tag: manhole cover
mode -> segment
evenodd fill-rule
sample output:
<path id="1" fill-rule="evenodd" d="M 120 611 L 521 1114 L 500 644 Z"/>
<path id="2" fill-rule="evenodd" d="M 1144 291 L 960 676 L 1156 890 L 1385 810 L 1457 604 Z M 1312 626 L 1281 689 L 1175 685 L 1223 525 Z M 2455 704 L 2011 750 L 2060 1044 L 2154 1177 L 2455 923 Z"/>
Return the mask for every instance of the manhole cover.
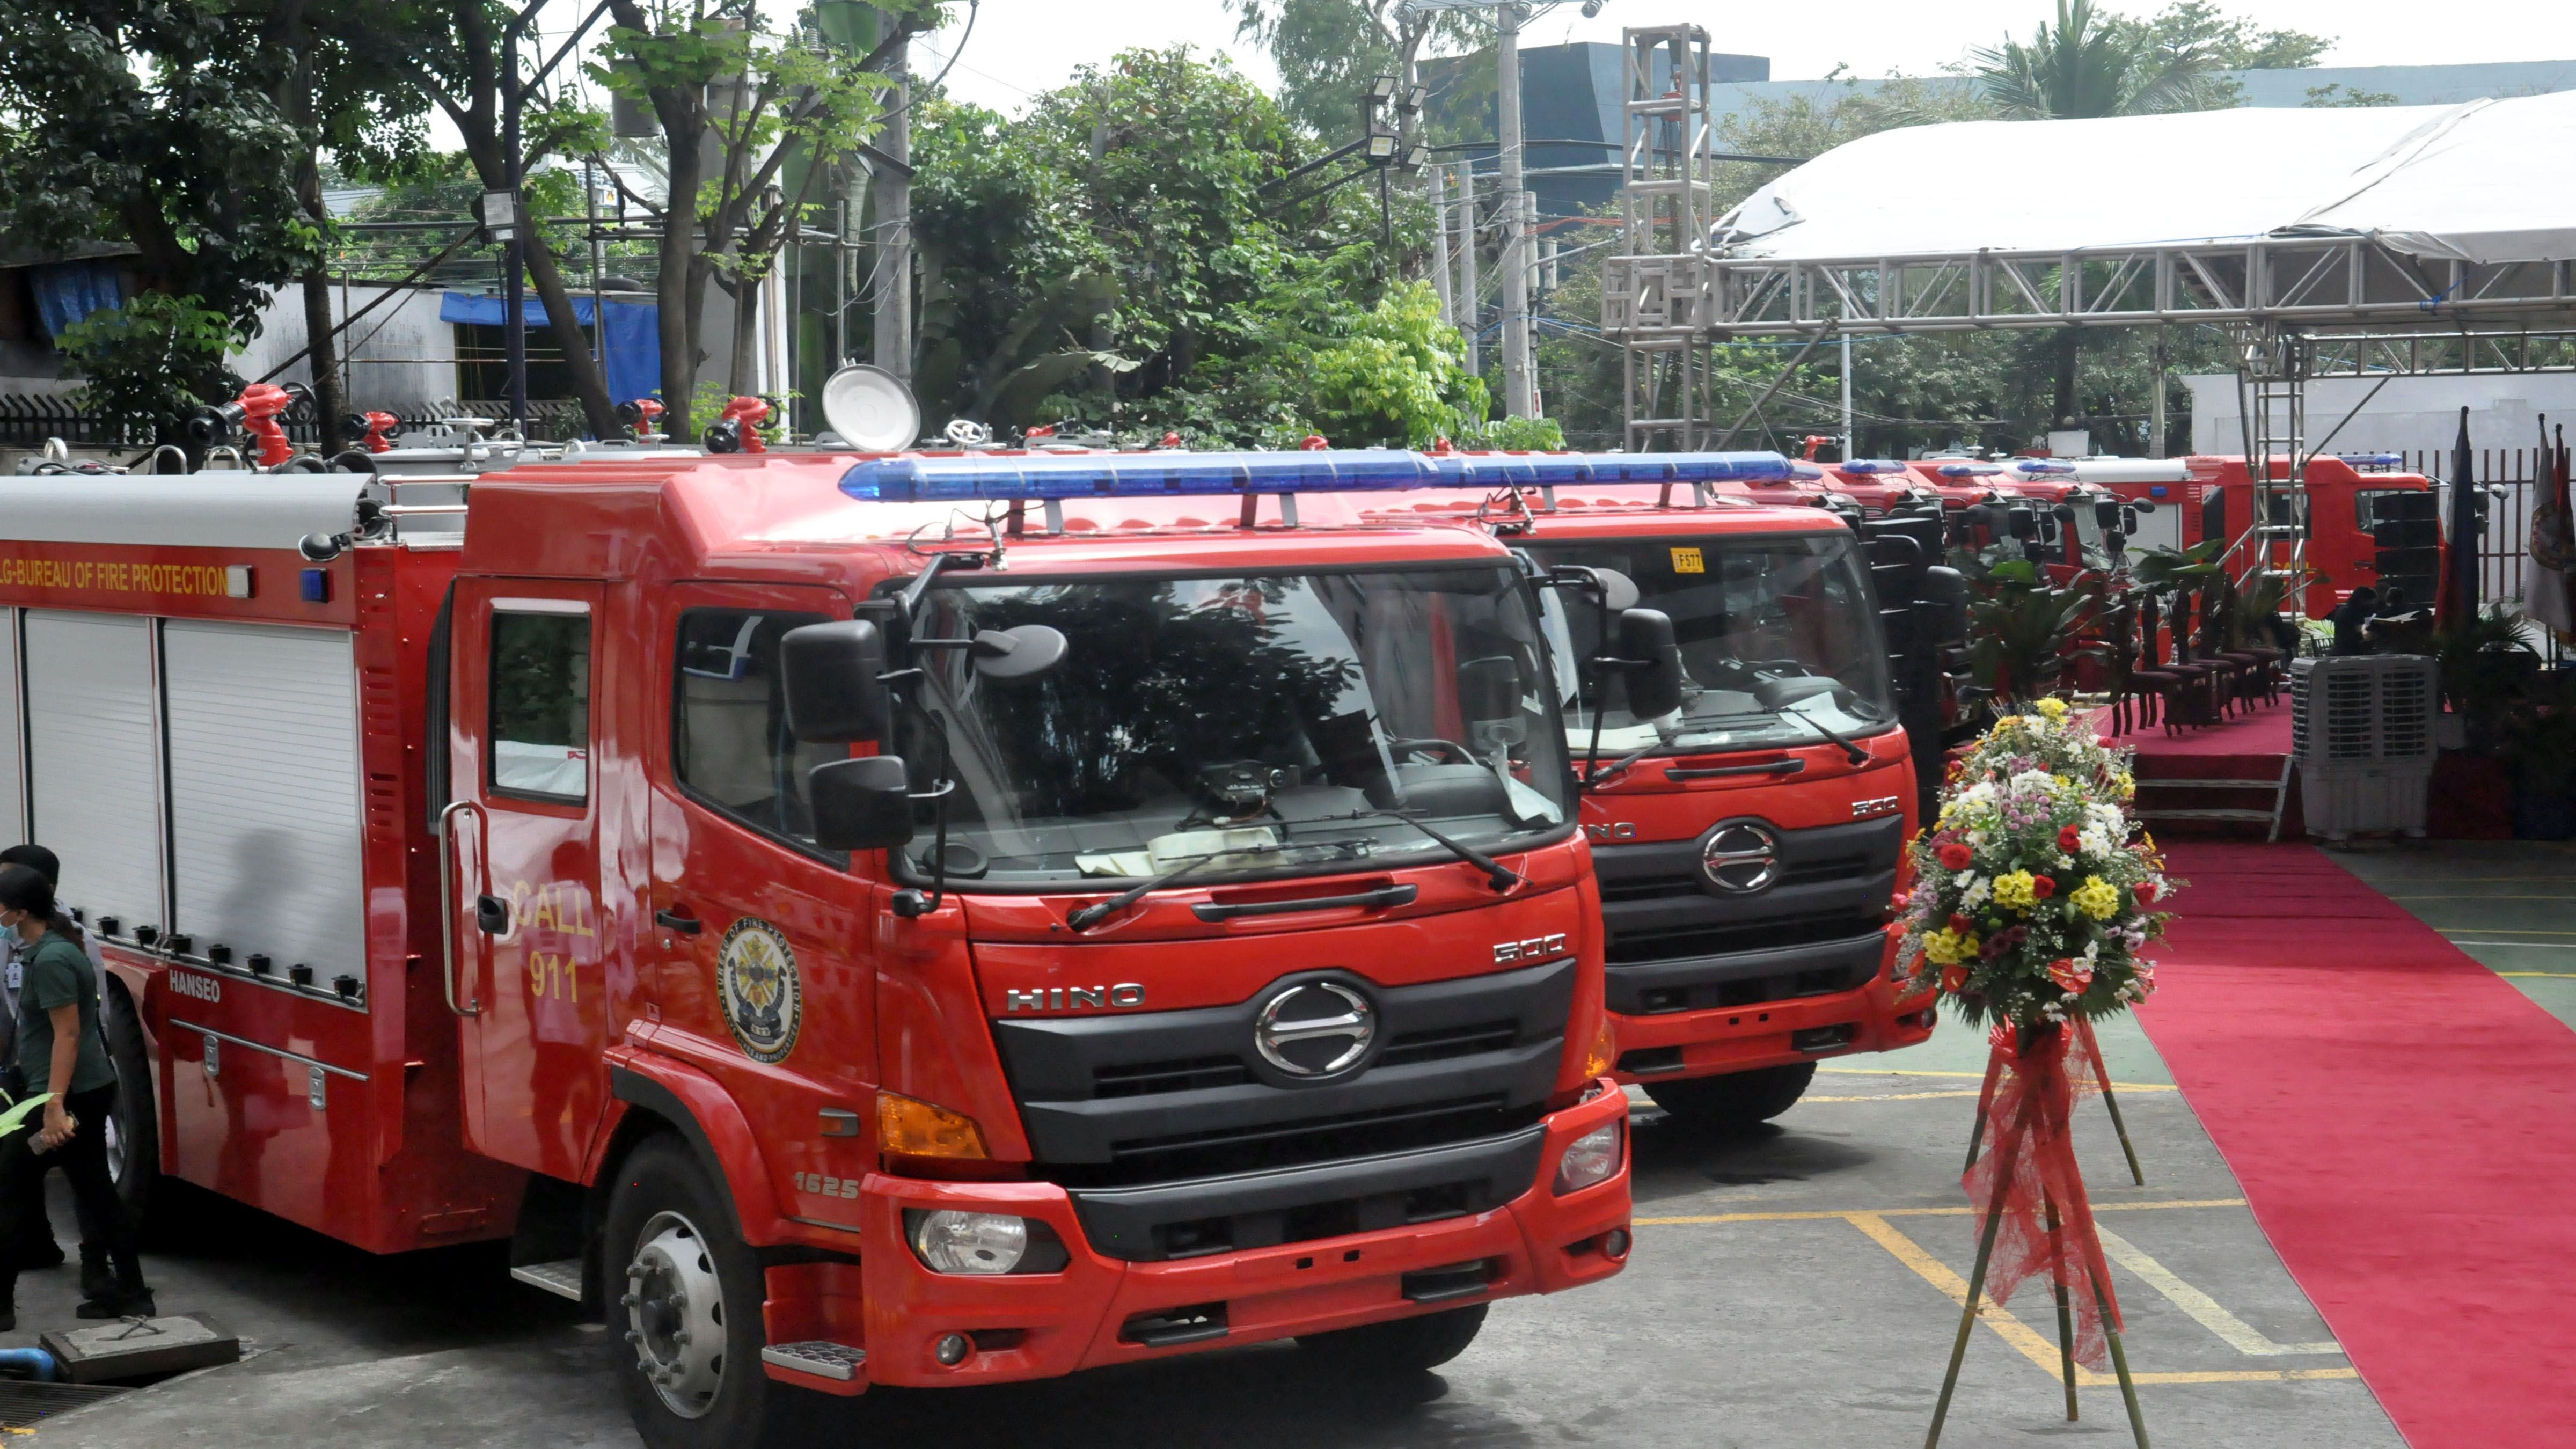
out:
<path id="1" fill-rule="evenodd" d="M 118 1386 L 0 1380 L 0 1428 L 30 1428 L 40 1421 L 129 1391 Z"/>

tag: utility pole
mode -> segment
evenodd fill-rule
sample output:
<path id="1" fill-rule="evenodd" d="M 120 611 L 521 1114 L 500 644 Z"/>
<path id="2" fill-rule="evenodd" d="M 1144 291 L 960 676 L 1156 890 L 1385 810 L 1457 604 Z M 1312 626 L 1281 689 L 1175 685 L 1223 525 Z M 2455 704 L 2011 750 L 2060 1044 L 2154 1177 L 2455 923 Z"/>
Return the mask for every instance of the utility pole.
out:
<path id="1" fill-rule="evenodd" d="M 878 166 L 874 180 L 878 258 L 872 357 L 875 364 L 909 384 L 912 378 L 913 324 L 911 288 L 912 248 L 909 225 L 910 154 L 909 135 L 910 86 L 904 82 L 888 93 L 893 104 L 876 146 L 895 164 Z M 908 43 L 892 59 L 889 72 L 901 83 L 908 75 Z"/>
<path id="2" fill-rule="evenodd" d="M 1426 179 L 1429 205 L 1435 221 L 1434 242 L 1431 251 L 1432 280 L 1439 300 L 1442 322 L 1453 327 L 1457 325 L 1457 314 L 1449 259 L 1450 231 L 1449 211 L 1442 168 L 1428 167 Z"/>
<path id="3" fill-rule="evenodd" d="M 1524 16 L 1523 6 L 1507 2 L 1499 7 L 1498 141 L 1503 229 L 1500 281 L 1506 412 L 1510 417 L 1531 417 L 1537 412 L 1531 338 L 1527 220 L 1525 211 L 1519 35 Z"/>
<path id="4" fill-rule="evenodd" d="M 1845 462 L 1855 457 L 1855 444 L 1852 369 L 1853 365 L 1852 336 L 1847 330 L 1840 336 L 1840 395 L 1842 426 L 1841 450 Z"/>
<path id="5" fill-rule="evenodd" d="M 1466 340 L 1465 365 L 1470 374 L 1481 376 L 1483 368 L 1481 293 L 1479 270 L 1479 250 L 1481 243 L 1478 224 L 1473 160 L 1459 164 L 1460 198 L 1461 278 L 1457 322 Z"/>

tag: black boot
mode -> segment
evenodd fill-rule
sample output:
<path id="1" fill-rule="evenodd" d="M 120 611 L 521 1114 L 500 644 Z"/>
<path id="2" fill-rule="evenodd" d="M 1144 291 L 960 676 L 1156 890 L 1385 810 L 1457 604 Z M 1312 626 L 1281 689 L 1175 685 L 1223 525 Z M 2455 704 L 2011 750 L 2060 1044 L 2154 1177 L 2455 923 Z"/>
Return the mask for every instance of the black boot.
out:
<path id="1" fill-rule="evenodd" d="M 138 1259 L 128 1252 L 111 1256 L 114 1271 L 110 1294 L 89 1298 L 76 1308 L 76 1317 L 86 1320 L 157 1316 L 157 1307 L 153 1295 L 142 1279 Z"/>
<path id="2" fill-rule="evenodd" d="M 115 1276 L 107 1253 L 104 1249 L 84 1243 L 81 1247 L 80 1289 L 83 1300 L 93 1300 L 111 1297 L 115 1294 Z"/>

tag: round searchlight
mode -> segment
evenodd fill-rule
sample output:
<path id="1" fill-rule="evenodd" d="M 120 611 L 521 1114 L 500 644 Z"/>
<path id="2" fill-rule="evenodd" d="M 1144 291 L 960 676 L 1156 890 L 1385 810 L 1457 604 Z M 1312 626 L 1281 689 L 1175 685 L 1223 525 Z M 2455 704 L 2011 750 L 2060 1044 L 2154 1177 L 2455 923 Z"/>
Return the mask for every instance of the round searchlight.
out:
<path id="1" fill-rule="evenodd" d="M 908 385 L 888 371 L 868 364 L 851 364 L 834 373 L 822 387 L 821 406 L 827 425 L 853 448 L 873 452 L 892 452 L 912 446 L 920 436 L 921 414 Z"/>

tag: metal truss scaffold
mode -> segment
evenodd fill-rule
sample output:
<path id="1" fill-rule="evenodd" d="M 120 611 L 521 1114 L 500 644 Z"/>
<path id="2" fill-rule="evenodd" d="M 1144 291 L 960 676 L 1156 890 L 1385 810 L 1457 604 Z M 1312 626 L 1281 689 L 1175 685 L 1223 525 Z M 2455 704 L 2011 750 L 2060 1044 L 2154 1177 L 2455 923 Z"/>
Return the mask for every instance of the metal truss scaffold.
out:
<path id="1" fill-rule="evenodd" d="M 1714 135 L 1708 108 L 1711 67 L 1708 33 L 1694 24 L 1624 30 L 1622 235 L 1617 255 L 1609 263 L 1618 284 L 1604 287 L 1604 334 L 1622 345 L 1627 448 L 1631 451 L 1691 451 L 1707 446 L 1712 427 L 1709 356 L 1705 340 L 1702 254 L 1713 217 Z"/>

